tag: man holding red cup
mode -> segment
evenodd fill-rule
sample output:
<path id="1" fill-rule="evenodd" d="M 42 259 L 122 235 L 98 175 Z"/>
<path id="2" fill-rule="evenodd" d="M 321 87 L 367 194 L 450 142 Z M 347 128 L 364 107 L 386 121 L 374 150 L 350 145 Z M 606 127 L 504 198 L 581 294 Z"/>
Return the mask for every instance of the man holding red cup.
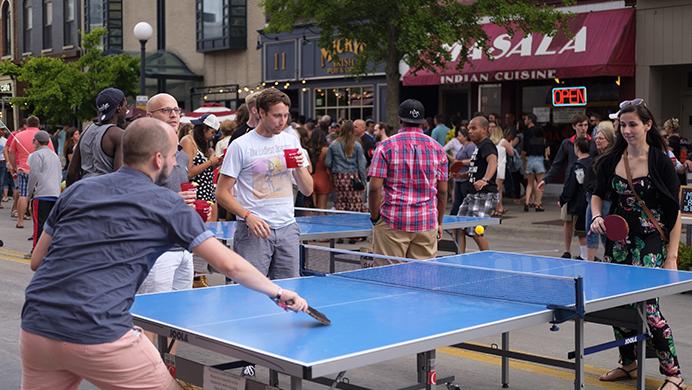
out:
<path id="1" fill-rule="evenodd" d="M 309 161 L 303 153 L 297 138 L 283 131 L 286 127 L 289 116 L 290 98 L 272 87 L 261 92 L 256 101 L 260 119 L 256 128 L 232 142 L 222 166 L 216 194 L 218 203 L 238 217 L 234 239 L 234 250 L 247 259 L 261 272 L 273 279 L 287 278 L 299 276 L 299 229 L 294 217 L 292 179 L 294 179 L 301 193 L 309 197 L 313 190 L 312 178 L 307 168 Z"/>

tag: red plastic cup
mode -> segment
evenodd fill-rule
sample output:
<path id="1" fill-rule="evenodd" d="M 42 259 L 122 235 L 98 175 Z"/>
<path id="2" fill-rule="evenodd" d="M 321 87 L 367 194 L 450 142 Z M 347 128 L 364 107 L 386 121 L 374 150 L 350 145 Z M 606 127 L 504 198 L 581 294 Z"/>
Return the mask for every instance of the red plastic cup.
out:
<path id="1" fill-rule="evenodd" d="M 293 148 L 291 149 L 284 149 L 284 154 L 287 168 L 298 168 L 299 166 L 296 157 L 300 152 L 298 148 Z"/>
<path id="2" fill-rule="evenodd" d="M 185 182 L 180 184 L 181 191 L 183 192 L 195 190 L 196 187 L 190 182 Z"/>
<path id="3" fill-rule="evenodd" d="M 207 221 L 208 215 L 211 210 L 211 207 L 208 201 L 204 200 L 199 200 L 199 199 L 194 201 L 195 209 L 205 223 Z"/>

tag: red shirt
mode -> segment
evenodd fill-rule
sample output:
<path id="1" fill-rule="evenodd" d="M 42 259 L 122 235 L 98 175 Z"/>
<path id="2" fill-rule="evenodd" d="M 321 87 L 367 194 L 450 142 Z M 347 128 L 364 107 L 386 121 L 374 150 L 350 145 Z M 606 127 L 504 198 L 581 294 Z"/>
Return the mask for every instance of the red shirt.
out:
<path id="1" fill-rule="evenodd" d="M 448 180 L 448 161 L 444 148 L 418 128 L 402 128 L 399 133 L 380 143 L 375 150 L 369 172 L 369 176 L 384 178 L 384 194 L 380 214 L 384 221 L 397 230 L 412 232 L 428 231 L 437 228 L 437 182 Z"/>
<path id="2" fill-rule="evenodd" d="M 36 150 L 35 146 L 33 144 L 34 135 L 40 130 L 37 128 L 26 128 L 25 130 L 14 133 L 12 137 L 8 141 L 8 146 L 9 153 L 14 153 L 15 160 L 10 163 L 20 172 L 27 173 L 31 172 L 27 161 L 30 154 Z M 54 152 L 54 148 L 50 140 L 48 146 Z"/>

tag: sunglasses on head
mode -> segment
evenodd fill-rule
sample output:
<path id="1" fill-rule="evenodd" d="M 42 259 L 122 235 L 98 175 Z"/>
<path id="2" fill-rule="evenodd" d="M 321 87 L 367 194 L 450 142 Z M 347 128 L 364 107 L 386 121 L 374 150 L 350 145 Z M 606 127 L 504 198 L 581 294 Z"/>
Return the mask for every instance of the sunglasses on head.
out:
<path id="1" fill-rule="evenodd" d="M 627 100 L 623 101 L 619 104 L 619 108 L 622 109 L 625 107 L 630 106 L 635 106 L 642 105 L 646 106 L 644 99 L 640 98 L 636 98 L 632 100 Z"/>

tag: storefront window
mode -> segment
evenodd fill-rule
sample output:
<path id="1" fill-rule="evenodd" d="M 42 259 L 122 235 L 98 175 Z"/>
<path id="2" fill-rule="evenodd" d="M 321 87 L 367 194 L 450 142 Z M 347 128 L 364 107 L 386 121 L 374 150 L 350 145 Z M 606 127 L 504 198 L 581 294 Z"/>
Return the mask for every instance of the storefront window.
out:
<path id="1" fill-rule="evenodd" d="M 522 88 L 522 113 L 534 113 L 538 118 L 538 123 L 543 123 L 550 122 L 550 115 L 552 98 L 551 95 L 552 85 L 543 85 L 541 86 L 528 86 Z"/>
<path id="2" fill-rule="evenodd" d="M 479 95 L 478 93 L 479 104 L 478 104 L 480 112 L 487 114 L 494 113 L 500 113 L 501 109 L 501 84 L 480 84 L 479 87 Z"/>
<path id="3" fill-rule="evenodd" d="M 334 121 L 341 119 L 347 119 L 351 120 L 373 118 L 374 108 L 374 93 L 372 87 L 344 87 L 342 88 L 335 88 L 315 89 L 314 96 L 315 118 L 325 115 L 330 115 Z"/>

